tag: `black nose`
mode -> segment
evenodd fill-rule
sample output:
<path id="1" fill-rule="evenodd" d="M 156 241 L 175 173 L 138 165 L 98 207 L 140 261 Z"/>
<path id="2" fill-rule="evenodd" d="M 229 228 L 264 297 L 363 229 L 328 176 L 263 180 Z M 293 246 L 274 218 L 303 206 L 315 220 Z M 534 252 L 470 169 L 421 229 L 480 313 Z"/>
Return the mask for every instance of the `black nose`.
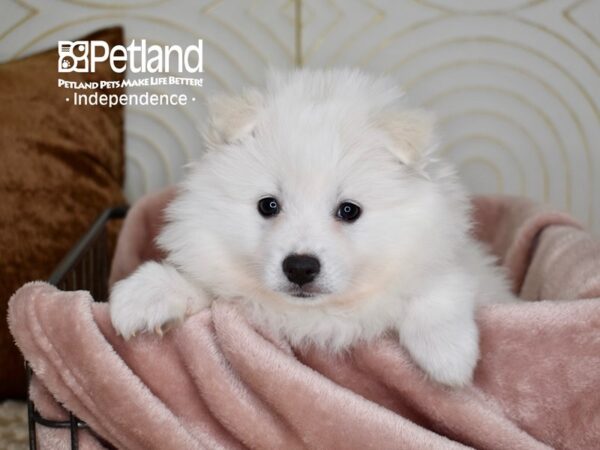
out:
<path id="1" fill-rule="evenodd" d="M 318 259 L 309 255 L 291 254 L 285 258 L 282 264 L 282 269 L 289 281 L 298 285 L 301 286 L 314 280 L 320 270 L 320 263 Z"/>

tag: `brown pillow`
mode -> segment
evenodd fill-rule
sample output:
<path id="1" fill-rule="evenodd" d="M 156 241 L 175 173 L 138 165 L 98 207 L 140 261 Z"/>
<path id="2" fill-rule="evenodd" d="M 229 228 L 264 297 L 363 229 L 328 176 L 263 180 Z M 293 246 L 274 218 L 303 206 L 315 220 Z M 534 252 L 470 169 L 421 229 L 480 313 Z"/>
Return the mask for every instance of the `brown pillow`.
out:
<path id="1" fill-rule="evenodd" d="M 122 192 L 124 173 L 123 128 L 123 108 L 102 106 L 74 106 L 72 99 L 73 91 L 58 87 L 58 78 L 79 81 L 122 80 L 123 74 L 114 73 L 107 62 L 96 65 L 96 73 L 57 73 L 58 57 L 56 48 L 22 59 L 0 64 L 0 318 L 0 398 L 23 396 L 25 388 L 23 362 L 8 332 L 6 319 L 7 303 L 12 293 L 26 281 L 46 278 L 101 211 L 110 206 L 124 203 Z M 123 43 L 123 33 L 120 26 L 101 30 L 79 40 L 104 40 L 111 46 Z M 94 90 L 81 90 L 80 93 L 91 94 Z M 110 93 L 122 94 L 119 90 L 111 89 Z"/>

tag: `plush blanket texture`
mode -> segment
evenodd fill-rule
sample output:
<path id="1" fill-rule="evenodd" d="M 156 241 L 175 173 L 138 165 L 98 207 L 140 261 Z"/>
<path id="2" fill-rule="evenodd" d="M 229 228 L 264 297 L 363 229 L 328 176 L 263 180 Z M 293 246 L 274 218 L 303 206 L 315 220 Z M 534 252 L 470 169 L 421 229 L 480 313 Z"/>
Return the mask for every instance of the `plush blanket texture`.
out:
<path id="1" fill-rule="evenodd" d="M 413 363 L 392 334 L 338 356 L 293 347 L 250 325 L 232 303 L 217 303 L 163 336 L 141 335 L 128 342 L 113 333 L 106 304 L 94 303 L 88 292 L 62 292 L 42 282 L 28 283 L 12 297 L 9 314 L 10 327 L 17 343 L 37 375 L 30 392 L 42 414 L 54 418 L 65 417 L 60 403 L 91 425 L 93 431 L 119 449 L 255 448 L 260 449 L 453 449 L 473 447 L 480 449 L 600 449 L 600 243 L 583 231 L 568 216 L 543 209 L 524 200 L 505 197 L 488 197 L 474 199 L 475 233 L 492 248 L 511 275 L 515 291 L 530 301 L 482 307 L 478 312 L 482 354 L 472 387 L 452 390 L 431 382 Z M 171 190 L 145 198 L 134 207 L 124 226 L 113 266 L 112 281 L 122 278 L 144 259 L 161 257 L 150 243 L 162 222 L 160 211 L 175 193 Z M 39 436 L 46 448 L 67 448 L 67 431 L 40 428 Z M 83 448 L 98 448 L 95 435 L 81 432 Z"/>

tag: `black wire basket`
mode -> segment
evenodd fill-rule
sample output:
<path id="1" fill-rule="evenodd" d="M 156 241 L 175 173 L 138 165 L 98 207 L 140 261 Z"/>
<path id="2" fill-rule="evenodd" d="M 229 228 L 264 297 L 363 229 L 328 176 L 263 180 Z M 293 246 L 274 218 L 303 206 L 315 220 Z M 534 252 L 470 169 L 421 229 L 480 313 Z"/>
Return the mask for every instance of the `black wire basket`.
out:
<path id="1" fill-rule="evenodd" d="M 110 264 L 107 237 L 107 224 L 113 220 L 125 218 L 128 209 L 126 205 L 105 210 L 95 221 L 83 236 L 58 265 L 47 281 L 61 290 L 88 290 L 95 301 L 106 301 L 108 297 L 108 281 Z M 38 441 L 36 431 L 37 426 L 66 429 L 70 430 L 70 449 L 75 450 L 79 448 L 79 430 L 84 429 L 93 434 L 101 444 L 108 448 L 115 448 L 93 432 L 86 423 L 80 420 L 69 411 L 68 420 L 58 421 L 42 417 L 28 395 L 27 405 L 28 409 L 29 444 L 30 450 L 37 450 Z M 28 393 L 32 374 L 31 368 L 26 362 Z"/>

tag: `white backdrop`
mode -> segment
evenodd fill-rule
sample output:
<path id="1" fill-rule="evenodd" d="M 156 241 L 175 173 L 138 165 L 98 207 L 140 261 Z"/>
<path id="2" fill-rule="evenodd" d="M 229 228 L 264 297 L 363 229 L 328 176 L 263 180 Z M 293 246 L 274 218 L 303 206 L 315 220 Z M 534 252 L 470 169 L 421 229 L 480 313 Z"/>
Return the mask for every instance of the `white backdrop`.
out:
<path id="1" fill-rule="evenodd" d="M 145 38 L 153 43 L 189 45 L 201 37 L 204 41 L 204 88 L 175 88 L 201 98 L 214 91 L 236 91 L 245 85 L 262 83 L 265 67 L 357 65 L 376 71 L 392 73 L 406 88 L 411 102 L 434 110 L 438 115 L 443 152 L 456 162 L 469 187 L 475 192 L 499 192 L 526 195 L 570 211 L 588 225 L 600 232 L 600 4 L 600 0 L 170 0 L 0 0 L 0 59 L 6 60 L 56 45 L 58 39 L 72 39 L 106 25 L 124 24 L 128 40 Z M 132 201 L 146 192 L 179 180 L 183 164 L 201 153 L 202 149 L 199 127 L 205 111 L 201 101 L 182 107 L 130 107 L 127 112 L 127 196 Z M 156 92 L 168 92 L 168 88 L 151 88 Z"/>

